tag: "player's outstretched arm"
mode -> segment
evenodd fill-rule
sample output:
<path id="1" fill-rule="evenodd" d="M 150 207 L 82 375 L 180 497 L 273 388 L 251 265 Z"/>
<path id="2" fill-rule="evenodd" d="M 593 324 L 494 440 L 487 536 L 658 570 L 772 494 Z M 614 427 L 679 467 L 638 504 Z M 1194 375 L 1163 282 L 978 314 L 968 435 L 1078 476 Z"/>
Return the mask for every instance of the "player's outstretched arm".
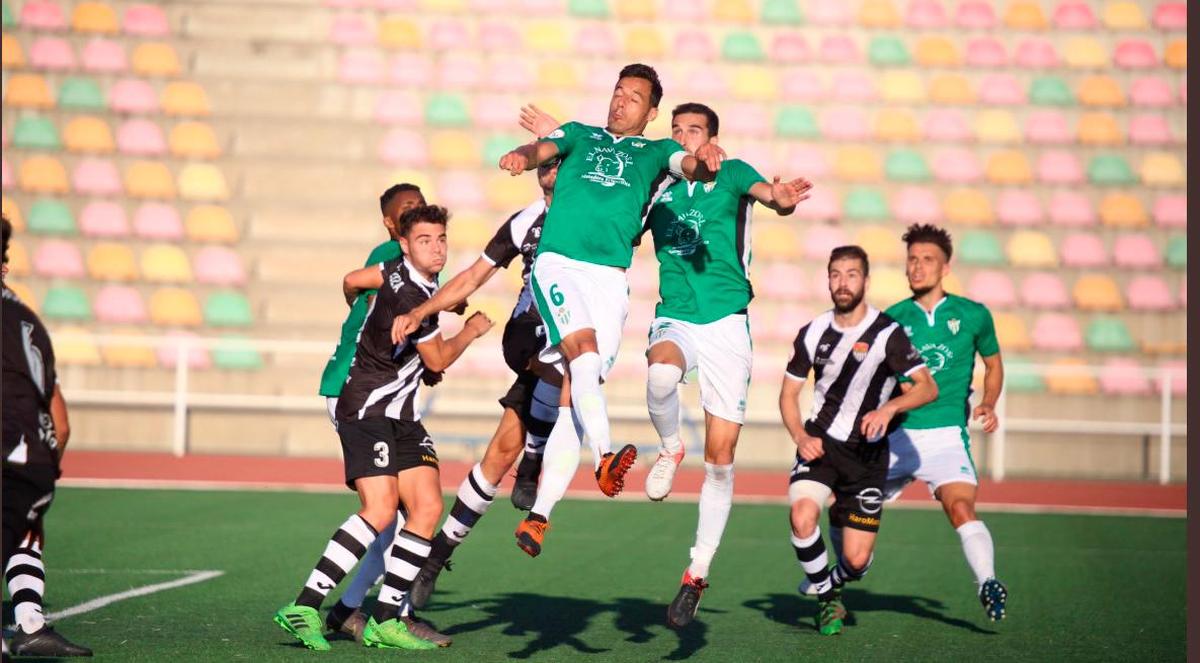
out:
<path id="1" fill-rule="evenodd" d="M 870 440 L 876 439 L 885 432 L 892 418 L 899 413 L 909 411 L 936 400 L 938 393 L 938 387 L 929 369 L 923 366 L 909 375 L 912 381 L 912 387 L 863 417 L 861 428 L 863 434 Z"/>
<path id="2" fill-rule="evenodd" d="M 438 333 L 430 339 L 415 346 L 427 370 L 434 372 L 442 372 L 456 361 L 473 341 L 485 334 L 492 328 L 493 322 L 483 313 L 478 311 L 468 318 L 462 330 L 452 338 L 445 339 Z"/>
<path id="3" fill-rule="evenodd" d="M 360 293 L 370 290 L 378 290 L 383 284 L 382 272 L 378 264 L 356 270 L 346 274 L 343 280 L 343 294 L 348 305 L 352 305 Z"/>
<path id="4" fill-rule="evenodd" d="M 784 425 L 804 460 L 811 461 L 823 455 L 823 443 L 821 439 L 808 435 L 805 429 L 799 403 L 800 392 L 805 382 L 785 375 L 781 387 L 779 401 L 780 412 Z"/>
<path id="5" fill-rule="evenodd" d="M 499 161 L 499 167 L 515 176 L 537 167 L 543 163 L 556 157 L 559 153 L 558 145 L 550 141 L 540 140 L 536 142 L 520 146 L 502 156 Z"/>
<path id="6" fill-rule="evenodd" d="M 764 182 L 757 182 L 750 189 L 750 194 L 758 202 L 774 210 L 781 216 L 791 215 L 798 204 L 809 198 L 808 194 L 812 187 L 812 183 L 804 178 L 798 178 L 785 182 L 781 181 L 780 177 L 776 175 L 770 183 Z"/>
<path id="7" fill-rule="evenodd" d="M 695 155 L 684 155 L 680 169 L 685 178 L 691 181 L 711 182 L 715 179 L 723 161 L 726 157 L 725 151 L 714 143 L 707 143 L 698 148 Z"/>
<path id="8" fill-rule="evenodd" d="M 456 275 L 436 292 L 433 297 L 407 313 L 398 316 L 393 320 L 392 337 L 393 343 L 400 344 L 419 327 L 423 319 L 441 312 L 454 309 L 465 302 L 467 298 L 481 287 L 498 271 L 498 267 L 479 257 L 470 267 Z"/>
<path id="9" fill-rule="evenodd" d="M 998 417 L 995 412 L 995 407 L 1003 387 L 1004 371 L 1001 355 L 998 351 L 996 354 L 982 358 L 985 370 L 983 382 L 983 395 L 981 404 L 974 409 L 973 417 L 979 420 L 983 427 L 985 433 L 993 433 L 998 426 Z"/>
<path id="10" fill-rule="evenodd" d="M 50 413 L 54 428 L 57 442 L 57 454 L 60 461 L 63 457 L 70 435 L 70 427 L 67 406 L 59 385 L 56 384 L 50 403 Z"/>

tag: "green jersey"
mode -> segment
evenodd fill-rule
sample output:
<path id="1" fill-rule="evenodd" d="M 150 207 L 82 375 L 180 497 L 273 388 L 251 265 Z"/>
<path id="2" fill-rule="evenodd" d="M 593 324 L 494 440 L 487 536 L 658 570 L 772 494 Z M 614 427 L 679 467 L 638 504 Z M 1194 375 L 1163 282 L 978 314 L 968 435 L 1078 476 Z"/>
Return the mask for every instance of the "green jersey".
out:
<path id="1" fill-rule="evenodd" d="M 339 397 L 348 374 L 352 360 L 355 354 L 358 334 L 366 318 L 369 297 L 375 294 L 374 289 L 359 294 L 341 328 L 340 340 L 333 354 L 330 358 L 322 374 L 319 394 L 328 397 Z M 401 258 L 402 252 L 397 241 L 388 241 L 379 245 L 372 250 L 364 266 L 367 267 Z"/>
<path id="2" fill-rule="evenodd" d="M 956 295 L 947 294 L 929 313 L 913 299 L 906 299 L 889 308 L 886 312 L 902 326 L 935 378 L 939 391 L 936 401 L 909 412 L 903 426 L 912 429 L 920 429 L 966 425 L 969 414 L 969 397 L 976 352 L 983 357 L 993 356 L 1000 351 L 991 314 L 983 304 Z"/>
<path id="3" fill-rule="evenodd" d="M 659 198 L 652 209 L 647 224 L 652 234 L 659 263 L 659 284 L 660 300 L 655 314 L 698 324 L 706 324 L 745 309 L 753 296 L 748 271 L 751 256 L 749 232 L 751 209 L 755 201 L 749 194 L 752 185 L 766 180 L 755 170 L 740 159 L 724 161 L 715 181 L 707 183 L 679 181 L 669 187 Z"/>
<path id="4" fill-rule="evenodd" d="M 545 139 L 557 145 L 561 159 L 555 187 L 554 200 L 546 218 L 538 252 L 556 253 L 577 261 L 623 268 L 630 267 L 634 242 L 641 231 L 649 207 L 657 193 L 666 186 L 671 170 L 678 171 L 686 153 L 678 143 L 668 139 L 653 140 L 640 136 L 615 137 L 603 128 L 568 122 L 549 134 Z"/>

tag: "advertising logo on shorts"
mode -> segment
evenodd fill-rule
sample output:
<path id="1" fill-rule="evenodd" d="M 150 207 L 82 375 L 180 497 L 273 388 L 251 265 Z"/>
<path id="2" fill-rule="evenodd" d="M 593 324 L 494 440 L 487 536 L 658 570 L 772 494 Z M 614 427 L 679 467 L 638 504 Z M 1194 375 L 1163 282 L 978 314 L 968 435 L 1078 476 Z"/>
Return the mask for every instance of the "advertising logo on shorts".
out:
<path id="1" fill-rule="evenodd" d="M 611 147 L 594 147 L 585 160 L 593 164 L 592 171 L 582 174 L 583 179 L 600 184 L 606 187 L 612 187 L 619 184 L 628 187 L 629 183 L 623 176 L 625 168 L 633 163 L 629 154 Z"/>
<path id="2" fill-rule="evenodd" d="M 869 342 L 856 342 L 852 348 L 852 354 L 857 361 L 862 362 L 866 357 L 870 348 Z"/>
<path id="3" fill-rule="evenodd" d="M 883 500 L 882 491 L 877 488 L 872 487 L 862 489 L 856 496 L 861 511 L 866 514 L 873 515 L 880 513 L 882 508 Z"/>

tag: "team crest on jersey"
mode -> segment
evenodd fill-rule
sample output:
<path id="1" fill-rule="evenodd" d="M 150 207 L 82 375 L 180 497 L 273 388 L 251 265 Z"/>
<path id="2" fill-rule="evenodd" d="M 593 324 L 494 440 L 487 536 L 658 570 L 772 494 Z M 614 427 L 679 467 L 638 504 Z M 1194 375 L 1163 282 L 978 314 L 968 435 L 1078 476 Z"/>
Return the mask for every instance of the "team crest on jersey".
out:
<path id="1" fill-rule="evenodd" d="M 689 257 L 695 254 L 700 247 L 709 244 L 701 235 L 703 226 L 706 220 L 703 214 L 697 210 L 690 210 L 686 214 L 676 217 L 670 229 L 670 254 L 682 257 Z"/>
<path id="2" fill-rule="evenodd" d="M 393 272 L 389 274 L 389 285 L 395 293 L 397 292 L 403 284 L 403 278 L 399 272 Z"/>
<path id="3" fill-rule="evenodd" d="M 565 326 L 569 324 L 571 318 L 569 309 L 565 307 L 559 307 L 555 314 L 560 324 Z"/>
<path id="4" fill-rule="evenodd" d="M 633 163 L 629 154 L 611 147 L 594 147 L 585 160 L 593 164 L 592 171 L 585 173 L 581 178 L 608 187 L 619 185 L 630 187 L 629 183 L 623 176 L 625 168 Z"/>
<path id="5" fill-rule="evenodd" d="M 825 353 L 829 351 L 831 344 L 829 343 L 822 343 L 818 345 L 818 351 L 821 353 Z"/>
<path id="6" fill-rule="evenodd" d="M 911 325 L 905 325 L 903 328 L 905 335 L 911 338 L 913 335 L 913 329 Z"/>
<path id="7" fill-rule="evenodd" d="M 860 362 L 864 360 L 867 355 L 870 348 L 869 343 L 860 341 L 855 343 L 852 349 L 852 353 L 855 359 Z"/>
<path id="8" fill-rule="evenodd" d="M 954 318 L 952 318 L 947 321 L 947 325 L 952 334 L 956 336 L 959 331 L 961 326 L 961 320 Z"/>
<path id="9" fill-rule="evenodd" d="M 703 183 L 703 189 L 705 193 L 711 193 L 714 189 L 716 185 L 716 180 Z"/>

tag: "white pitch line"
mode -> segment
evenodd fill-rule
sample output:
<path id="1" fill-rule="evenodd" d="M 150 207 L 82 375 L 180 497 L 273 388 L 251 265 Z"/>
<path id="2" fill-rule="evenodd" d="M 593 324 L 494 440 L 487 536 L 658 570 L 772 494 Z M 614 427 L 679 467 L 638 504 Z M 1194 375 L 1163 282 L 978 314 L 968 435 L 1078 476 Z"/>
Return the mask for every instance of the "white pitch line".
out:
<path id="1" fill-rule="evenodd" d="M 113 594 L 102 596 L 72 607 L 46 615 L 48 620 L 53 621 L 93 611 L 123 600 L 134 598 L 210 580 L 223 575 L 225 571 L 215 570 L 192 571 L 185 577 L 170 581 L 148 585 Z"/>

